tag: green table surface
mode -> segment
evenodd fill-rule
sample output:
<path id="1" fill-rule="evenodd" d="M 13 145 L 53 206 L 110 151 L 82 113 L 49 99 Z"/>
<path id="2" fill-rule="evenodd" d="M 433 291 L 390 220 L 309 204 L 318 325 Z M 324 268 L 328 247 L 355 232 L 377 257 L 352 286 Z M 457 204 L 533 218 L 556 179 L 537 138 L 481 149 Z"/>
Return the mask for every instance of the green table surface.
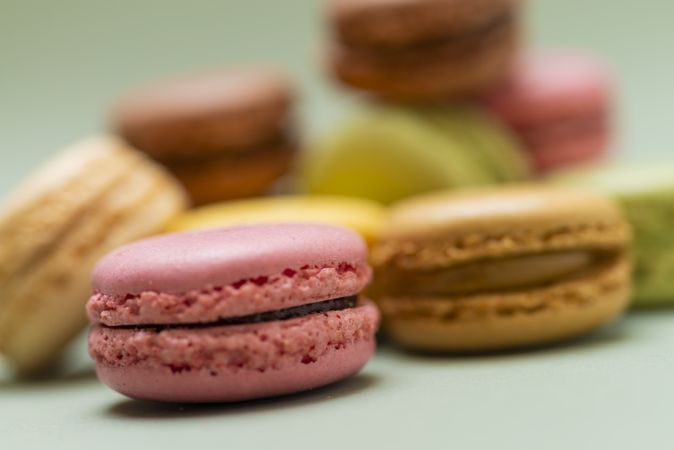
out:
<path id="1" fill-rule="evenodd" d="M 53 380 L 15 383 L 0 369 L 0 449 L 227 448 L 374 448 L 597 449 L 672 448 L 674 407 L 674 311 L 656 310 L 636 313 L 590 337 L 570 344 L 522 353 L 463 358 L 435 358 L 410 355 L 385 346 L 359 376 L 340 384 L 297 396 L 226 406 L 165 406 L 128 400 L 96 382 L 82 337 L 71 349 L 64 375 Z M 102 0 L 0 0 L 0 196 L 6 193 L 39 162 L 65 144 L 105 128 L 105 109 L 118 92 L 134 84 L 171 73 L 240 62 L 269 61 L 287 69 L 298 81 L 305 134 L 311 136 L 330 126 L 358 103 L 354 98 L 334 87 L 321 70 L 321 43 L 326 38 L 318 0 L 224 0 L 220 1 Z M 667 159 L 672 147 L 671 103 L 674 60 L 665 52 L 674 37 L 671 25 L 674 4 L 665 0 L 618 2 L 607 0 L 530 0 L 525 19 L 529 44 L 538 47 L 578 47 L 601 54 L 615 71 L 618 135 L 614 148 L 617 159 Z"/>

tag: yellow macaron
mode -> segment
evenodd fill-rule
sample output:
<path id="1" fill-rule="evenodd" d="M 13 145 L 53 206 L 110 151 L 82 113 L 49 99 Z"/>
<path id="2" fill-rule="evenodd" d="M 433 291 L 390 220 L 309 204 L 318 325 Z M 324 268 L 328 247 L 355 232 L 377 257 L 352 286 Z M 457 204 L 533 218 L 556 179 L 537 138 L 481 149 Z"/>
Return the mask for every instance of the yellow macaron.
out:
<path id="1" fill-rule="evenodd" d="M 342 225 L 359 232 L 369 245 L 373 243 L 383 221 L 385 210 L 383 206 L 375 202 L 363 199 L 334 196 L 280 196 L 224 202 L 195 209 L 177 216 L 168 226 L 168 231 L 179 231 L 262 223 L 312 222 Z"/>

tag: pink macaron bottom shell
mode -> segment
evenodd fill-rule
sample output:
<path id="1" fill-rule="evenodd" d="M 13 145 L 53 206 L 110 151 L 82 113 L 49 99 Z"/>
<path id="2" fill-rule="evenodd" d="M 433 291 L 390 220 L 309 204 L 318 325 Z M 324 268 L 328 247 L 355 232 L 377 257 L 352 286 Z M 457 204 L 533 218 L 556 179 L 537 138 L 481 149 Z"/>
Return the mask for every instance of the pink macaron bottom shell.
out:
<path id="1" fill-rule="evenodd" d="M 318 360 L 310 364 L 298 364 L 278 370 L 261 371 L 236 370 L 228 369 L 213 376 L 206 371 L 195 371 L 175 373 L 140 367 L 113 367 L 98 364 L 96 371 L 99 379 L 111 388 L 131 398 L 168 402 L 188 403 L 231 402 L 278 396 L 308 390 L 327 385 L 354 375 L 363 367 L 375 351 L 375 340 L 371 340 L 354 343 L 345 348 L 328 352 Z"/>
<path id="2" fill-rule="evenodd" d="M 372 302 L 360 300 L 358 307 L 313 314 L 292 319 L 244 325 L 187 327 L 181 328 L 114 328 L 96 325 L 89 335 L 89 351 L 96 364 L 99 378 L 110 387 L 130 397 L 170 402 L 213 402 L 234 401 L 279 395 L 305 390 L 331 383 L 351 375 L 359 370 L 373 354 L 375 347 L 375 334 L 379 324 L 379 314 Z"/>
<path id="3" fill-rule="evenodd" d="M 178 294 L 152 291 L 146 291 L 139 294 L 115 295 L 96 293 L 91 297 L 87 305 L 87 312 L 91 322 L 110 326 L 151 324 L 203 323 L 216 321 L 221 318 L 245 316 L 262 312 L 277 310 L 357 294 L 363 290 L 371 278 L 371 268 L 365 263 L 351 263 L 341 262 L 331 266 L 319 267 L 304 266 L 299 268 L 287 268 L 280 273 L 241 280 L 232 284 L 223 286 L 208 286 L 201 289 Z"/>

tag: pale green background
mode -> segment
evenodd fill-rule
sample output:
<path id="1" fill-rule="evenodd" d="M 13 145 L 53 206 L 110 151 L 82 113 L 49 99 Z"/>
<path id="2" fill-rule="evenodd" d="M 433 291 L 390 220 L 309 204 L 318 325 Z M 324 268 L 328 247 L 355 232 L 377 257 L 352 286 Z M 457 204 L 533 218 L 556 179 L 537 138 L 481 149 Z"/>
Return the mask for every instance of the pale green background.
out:
<path id="1" fill-rule="evenodd" d="M 155 406 L 127 400 L 101 386 L 89 373 L 82 340 L 73 350 L 72 375 L 59 381 L 18 384 L 0 380 L 0 449 L 180 448 L 365 448 L 487 448 L 491 449 L 672 448 L 674 407 L 674 317 L 670 311 L 641 312 L 589 339 L 561 347 L 520 354 L 466 358 L 433 358 L 404 355 L 386 347 L 360 376 L 336 386 L 300 396 L 233 406 L 179 408 Z M 4 193 L 48 154 L 68 143 L 103 127 L 106 107 L 117 92 L 138 82 L 173 72 L 243 61 L 273 61 L 286 68 L 298 81 L 303 100 L 301 113 L 312 134 L 328 126 L 343 113 L 347 101 L 320 76 L 320 42 L 323 28 L 318 0 L 148 1 L 0 0 L 0 195 Z M 527 20 L 530 40 L 538 46 L 582 47 L 601 53 L 615 70 L 620 96 L 620 156 L 630 160 L 668 157 L 674 140 L 671 109 L 674 66 L 672 55 L 674 4 L 665 0 L 634 1 L 594 0 L 531 0 Z"/>

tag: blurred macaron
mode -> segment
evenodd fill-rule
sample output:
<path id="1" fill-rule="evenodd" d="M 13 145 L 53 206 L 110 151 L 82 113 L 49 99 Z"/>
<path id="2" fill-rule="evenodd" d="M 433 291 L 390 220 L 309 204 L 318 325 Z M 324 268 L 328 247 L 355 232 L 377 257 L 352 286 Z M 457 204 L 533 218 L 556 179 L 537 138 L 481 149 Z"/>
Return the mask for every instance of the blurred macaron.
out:
<path id="1" fill-rule="evenodd" d="M 47 367 L 56 360 L 61 350 L 86 324 L 84 306 L 90 293 L 91 270 L 98 259 L 107 252 L 123 244 L 162 231 L 169 219 L 186 207 L 186 196 L 177 181 L 161 168 L 117 139 L 103 136 L 84 140 L 59 153 L 31 176 L 10 196 L 0 210 L 0 350 L 20 374 L 33 374 Z"/>
<path id="2" fill-rule="evenodd" d="M 386 98 L 408 101 L 420 101 L 460 97 L 478 92 L 501 79 L 509 68 L 518 45 L 520 0 L 331 0 L 327 13 L 334 35 L 330 45 L 328 59 L 333 74 L 346 85 Z"/>
<path id="3" fill-rule="evenodd" d="M 221 227 L 273 223 L 290 223 L 295 222 L 332 224 L 345 226 L 359 233 L 369 245 L 372 245 L 382 225 L 385 215 L 385 208 L 376 202 L 350 197 L 326 196 L 301 196 L 284 196 L 237 200 L 208 205 L 178 215 L 167 226 L 168 231 L 198 230 Z"/>
<path id="4" fill-rule="evenodd" d="M 371 199 L 386 204 L 412 195 L 439 189 L 521 180 L 528 176 L 529 170 L 525 157 L 517 143 L 501 125 L 471 106 L 460 104 L 439 106 L 407 107 L 379 104 L 372 106 L 351 118 L 342 126 L 319 138 L 305 154 L 300 166 L 300 188 L 312 194 L 353 196 Z"/>
<path id="5" fill-rule="evenodd" d="M 514 66 L 507 80 L 481 96 L 481 103 L 513 130 L 523 143 L 535 169 L 542 173 L 595 161 L 605 155 L 612 140 L 612 83 L 607 69 L 597 58 L 590 55 L 572 51 L 551 50 L 534 52 L 523 55 Z"/>
<path id="6" fill-rule="evenodd" d="M 427 194 L 408 199 L 394 205 L 371 256 L 375 277 L 370 293 L 381 308 L 385 332 L 394 342 L 411 349 L 432 352 L 463 352 L 500 350 L 534 346 L 569 339 L 591 331 L 615 318 L 627 307 L 630 298 L 631 274 L 628 253 L 631 232 L 617 204 L 606 196 L 579 191 L 531 184 L 502 187 L 487 187 Z"/>
<path id="7" fill-rule="evenodd" d="M 633 253 L 635 269 L 635 281 L 634 304 L 640 306 L 674 305 L 674 235 L 671 230 L 674 219 L 674 163 L 670 162 L 612 165 L 565 172 L 553 178 L 555 182 L 601 192 L 612 196 L 621 204 L 634 232 L 634 246 Z"/>
<path id="8" fill-rule="evenodd" d="M 194 203 L 201 204 L 235 198 L 259 195 L 268 191 L 279 177 L 286 173 L 294 156 L 297 145 L 292 122 L 293 91 L 286 76 L 272 68 L 250 66 L 217 70 L 167 79 L 140 87 L 122 96 L 115 105 L 112 114 L 112 127 L 129 143 L 166 166 L 184 184 Z"/>

